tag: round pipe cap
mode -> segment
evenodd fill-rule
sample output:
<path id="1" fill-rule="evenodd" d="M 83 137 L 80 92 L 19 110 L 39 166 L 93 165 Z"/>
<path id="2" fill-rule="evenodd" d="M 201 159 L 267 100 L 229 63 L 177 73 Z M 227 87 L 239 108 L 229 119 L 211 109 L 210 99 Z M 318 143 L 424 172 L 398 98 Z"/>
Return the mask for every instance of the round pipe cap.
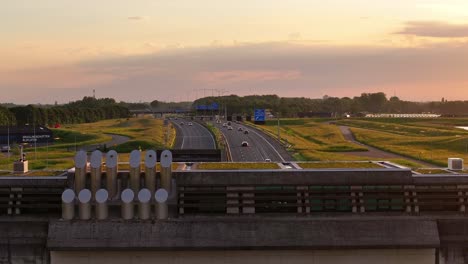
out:
<path id="1" fill-rule="evenodd" d="M 167 201 L 168 197 L 168 192 L 164 189 L 160 188 L 162 189 L 158 189 L 155 193 L 155 198 L 156 202 L 161 203 L 163 203 Z"/>
<path id="2" fill-rule="evenodd" d="M 75 200 L 76 196 L 74 191 L 71 189 L 66 189 L 62 194 L 61 199 L 62 197 L 62 202 L 67 203 L 71 203 Z"/>
<path id="3" fill-rule="evenodd" d="M 135 197 L 133 190 L 129 189 L 126 189 L 122 192 L 121 197 L 122 202 L 127 203 L 129 203 L 133 201 Z"/>
<path id="4" fill-rule="evenodd" d="M 92 195 L 90 190 L 88 189 L 84 189 L 80 191 L 78 196 L 78 200 L 82 203 L 86 203 L 90 202 Z"/>
<path id="5" fill-rule="evenodd" d="M 106 155 L 106 166 L 109 168 L 113 168 L 117 166 L 118 160 L 118 153 L 114 150 L 110 150 Z"/>
<path id="6" fill-rule="evenodd" d="M 108 196 L 108 191 L 104 189 L 99 189 L 96 193 L 96 194 L 95 198 L 97 203 L 104 203 L 108 200 L 109 194 Z"/>
<path id="7" fill-rule="evenodd" d="M 102 152 L 98 150 L 96 150 L 92 152 L 91 157 L 91 161 L 90 161 L 92 169 L 93 168 L 99 168 L 101 166 L 102 162 Z"/>
<path id="8" fill-rule="evenodd" d="M 86 165 L 87 159 L 87 155 L 85 151 L 81 150 L 80 151 L 79 150 L 75 156 L 75 160 L 74 158 L 75 163 L 75 167 L 80 168 L 84 168 Z"/>
<path id="9" fill-rule="evenodd" d="M 151 199 L 151 193 L 148 189 L 144 188 L 145 189 L 141 189 L 138 194 L 138 200 L 141 202 L 146 203 L 150 201 Z"/>
<path id="10" fill-rule="evenodd" d="M 129 161 L 131 169 L 132 168 L 139 168 L 140 164 L 141 156 L 141 152 L 138 150 L 133 150 L 130 154 L 130 161 Z"/>
<path id="11" fill-rule="evenodd" d="M 172 155 L 171 151 L 167 150 L 164 150 L 161 154 L 161 166 L 167 168 L 171 166 L 172 160 Z"/>
<path id="12" fill-rule="evenodd" d="M 146 167 L 151 168 L 155 166 L 157 161 L 157 156 L 155 151 L 153 150 L 148 150 L 150 151 L 146 151 L 145 160 L 145 165 Z"/>

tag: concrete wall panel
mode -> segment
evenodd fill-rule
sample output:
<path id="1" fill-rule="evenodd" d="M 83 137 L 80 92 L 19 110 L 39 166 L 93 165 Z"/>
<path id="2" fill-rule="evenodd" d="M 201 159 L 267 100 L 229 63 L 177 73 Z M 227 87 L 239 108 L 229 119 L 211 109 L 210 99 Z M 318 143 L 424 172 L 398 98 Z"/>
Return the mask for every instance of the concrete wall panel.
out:
<path id="1" fill-rule="evenodd" d="M 428 264 L 435 263 L 435 249 L 404 249 L 398 250 L 384 249 L 382 250 L 278 250 L 274 251 L 270 250 L 261 251 L 257 250 L 247 251 L 238 250 L 234 251 L 142 251 L 126 251 L 122 252 L 98 251 L 79 252 L 71 251 L 55 251 L 51 252 L 51 264 L 57 264 L 65 263 L 70 264 L 147 264 L 154 263 L 177 264 L 183 264 L 187 263 L 194 264 L 265 264 L 336 264 L 350 264 L 354 263 L 365 264 Z"/>

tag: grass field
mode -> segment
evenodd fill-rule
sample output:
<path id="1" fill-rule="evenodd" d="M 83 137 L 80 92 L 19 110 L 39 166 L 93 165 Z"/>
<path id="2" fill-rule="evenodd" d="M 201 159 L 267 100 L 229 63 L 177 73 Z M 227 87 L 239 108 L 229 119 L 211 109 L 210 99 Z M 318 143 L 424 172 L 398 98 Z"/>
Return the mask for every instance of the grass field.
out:
<path id="1" fill-rule="evenodd" d="M 468 161 L 468 131 L 457 128 L 455 126 L 468 126 L 468 119 L 458 118 L 445 118 L 423 119 L 412 118 L 408 119 L 398 118 L 384 118 L 366 119 L 351 119 L 333 120 L 335 124 L 350 126 L 357 140 L 365 144 L 390 152 L 443 167 L 447 166 L 447 157 L 461 157 Z M 370 159 L 349 154 L 345 152 L 364 151 L 363 147 L 348 142 L 343 138 L 338 126 L 328 124 L 329 119 L 282 119 L 280 132 L 282 141 L 289 145 L 295 159 L 299 161 L 330 161 L 363 160 Z M 272 120 L 263 125 L 256 126 L 275 137 L 277 134 L 277 120 Z M 415 168 L 422 167 L 415 162 L 401 158 L 388 160 L 404 166 Z"/>
<path id="2" fill-rule="evenodd" d="M 115 134 L 125 136 L 130 138 L 129 142 L 116 146 L 106 146 L 106 149 L 114 149 L 120 153 L 125 153 L 135 149 L 139 149 L 144 150 L 158 148 L 165 148 L 164 143 L 166 141 L 163 126 L 163 120 L 150 118 L 132 118 L 128 119 L 115 119 L 83 124 L 67 125 L 59 129 L 52 129 L 54 134 L 54 145 L 37 147 L 36 152 L 34 147 L 25 148 L 29 162 L 29 168 L 32 170 L 49 169 L 56 170 L 67 169 L 73 166 L 73 158 L 76 152 L 75 149 L 79 149 L 83 146 L 102 144 L 111 141 L 112 137 L 108 134 Z M 0 170 L 13 170 L 13 161 L 19 159 L 19 152 L 18 147 L 13 147 L 12 157 L 8 158 L 5 154 L 0 154 Z M 169 130 L 167 141 L 169 145 L 174 141 L 175 135 L 175 129 L 169 124 Z"/>
<path id="3" fill-rule="evenodd" d="M 279 166 L 275 163 L 261 163 L 247 162 L 243 163 L 227 162 L 219 162 L 215 163 L 202 163 L 198 164 L 197 169 L 202 170 L 231 170 L 252 169 L 279 169 Z"/>
<path id="4" fill-rule="evenodd" d="M 443 167 L 447 167 L 447 158 L 452 157 L 468 158 L 468 132 L 454 127 L 459 126 L 468 125 L 468 119 L 452 119 L 448 118 L 430 119 L 386 119 L 362 119 L 342 120 L 337 123 L 350 126 L 357 140 L 365 144 L 373 146 L 383 150 L 395 153 L 431 163 Z"/>
<path id="5" fill-rule="evenodd" d="M 384 168 L 384 167 L 372 162 L 367 161 L 369 162 L 305 162 L 297 163 L 301 168 L 306 169 L 314 169 L 333 168 L 356 168 L 361 169 L 380 168 Z"/>
<path id="6" fill-rule="evenodd" d="M 355 144 L 349 142 L 345 140 L 342 134 L 337 126 L 328 124 L 322 119 L 282 119 L 280 122 L 280 135 L 282 140 L 285 144 L 289 145 L 295 159 L 301 161 L 336 161 L 359 160 L 367 160 L 363 157 L 353 156 L 342 154 L 347 152 L 362 151 L 367 151 L 367 149 Z M 263 125 L 255 125 L 275 138 L 277 136 L 277 123 L 271 121 Z"/>

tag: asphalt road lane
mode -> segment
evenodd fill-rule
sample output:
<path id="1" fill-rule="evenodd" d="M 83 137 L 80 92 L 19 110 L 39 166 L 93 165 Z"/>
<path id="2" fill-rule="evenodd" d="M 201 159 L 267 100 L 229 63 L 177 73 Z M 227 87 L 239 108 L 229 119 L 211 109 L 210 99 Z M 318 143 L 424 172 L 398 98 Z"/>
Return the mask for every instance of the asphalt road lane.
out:
<path id="1" fill-rule="evenodd" d="M 216 149 L 216 144 L 214 139 L 210 131 L 206 128 L 200 124 L 190 120 L 181 119 L 172 121 L 176 130 L 176 141 L 173 149 Z M 187 125 L 190 122 L 192 122 L 192 126 Z M 182 121 L 185 125 L 180 125 Z"/>
<path id="2" fill-rule="evenodd" d="M 264 133 L 258 130 L 240 123 L 230 122 L 234 130 L 229 130 L 221 124 L 216 124 L 225 137 L 229 146 L 233 162 L 264 161 L 269 158 L 273 162 L 278 162 L 291 161 L 292 157 L 287 152 L 277 141 Z M 249 145 L 248 147 L 241 147 L 243 141 L 247 141 Z M 247 134 L 243 133 L 246 129 L 249 133 Z M 243 129 L 239 132 L 239 127 Z"/>

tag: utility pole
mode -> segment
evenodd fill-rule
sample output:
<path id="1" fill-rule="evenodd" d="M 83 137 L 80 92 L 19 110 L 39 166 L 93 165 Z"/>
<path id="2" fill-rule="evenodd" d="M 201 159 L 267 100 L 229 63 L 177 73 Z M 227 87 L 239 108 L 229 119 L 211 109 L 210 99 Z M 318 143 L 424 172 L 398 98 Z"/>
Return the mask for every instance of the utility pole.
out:
<path id="1" fill-rule="evenodd" d="M 277 114 L 277 131 L 278 141 L 282 142 L 281 141 L 280 132 L 280 126 L 279 111 Z"/>
<path id="2" fill-rule="evenodd" d="M 34 136 L 34 140 L 35 156 L 35 160 L 37 160 L 37 143 L 36 132 L 36 128 L 35 123 L 36 121 L 33 115 L 33 126 Z"/>
<path id="3" fill-rule="evenodd" d="M 8 144 L 7 149 L 8 164 L 10 164 L 10 128 L 9 130 L 10 122 L 8 115 L 7 118 L 7 146 Z"/>

